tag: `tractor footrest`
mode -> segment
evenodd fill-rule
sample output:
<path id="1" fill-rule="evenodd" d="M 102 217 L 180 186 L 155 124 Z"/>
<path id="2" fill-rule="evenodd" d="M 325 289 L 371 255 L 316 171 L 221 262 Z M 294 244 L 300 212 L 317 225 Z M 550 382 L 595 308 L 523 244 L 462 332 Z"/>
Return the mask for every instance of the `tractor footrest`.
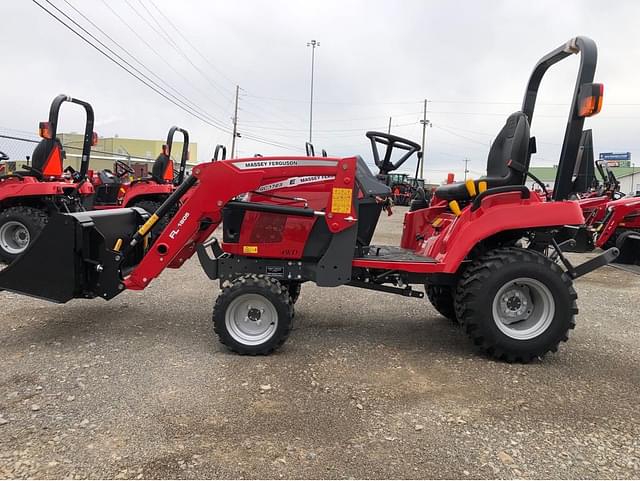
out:
<path id="1" fill-rule="evenodd" d="M 412 250 L 394 246 L 368 246 L 364 254 L 354 259 L 377 260 L 389 262 L 400 262 L 423 263 L 437 263 L 435 259 L 417 254 Z"/>

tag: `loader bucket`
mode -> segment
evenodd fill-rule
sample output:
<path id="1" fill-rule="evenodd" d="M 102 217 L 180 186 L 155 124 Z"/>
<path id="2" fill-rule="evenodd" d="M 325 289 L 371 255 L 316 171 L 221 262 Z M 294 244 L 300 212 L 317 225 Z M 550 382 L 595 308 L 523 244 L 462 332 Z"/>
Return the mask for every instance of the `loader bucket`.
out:
<path id="1" fill-rule="evenodd" d="M 112 249 L 120 238 L 125 246 L 148 215 L 143 209 L 128 208 L 54 215 L 38 237 L 21 256 L 0 272 L 0 290 L 5 290 L 64 304 L 71 299 L 100 297 L 110 299 L 122 291 L 122 271 L 138 263 L 144 254 L 142 245 L 138 246 L 125 255 Z"/>
<path id="2" fill-rule="evenodd" d="M 616 247 L 621 251 L 615 262 L 618 264 L 629 266 L 636 266 L 636 270 L 640 273 L 640 232 L 630 231 L 626 231 L 619 235 L 616 241 Z"/>

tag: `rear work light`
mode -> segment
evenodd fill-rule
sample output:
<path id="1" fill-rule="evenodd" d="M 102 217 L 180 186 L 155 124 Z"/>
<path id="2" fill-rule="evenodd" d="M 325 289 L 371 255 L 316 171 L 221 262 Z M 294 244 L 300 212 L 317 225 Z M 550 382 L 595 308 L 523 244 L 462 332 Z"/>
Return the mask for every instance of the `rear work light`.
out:
<path id="1" fill-rule="evenodd" d="M 44 139 L 51 139 L 51 133 L 50 126 L 49 122 L 40 122 L 39 125 L 39 136 Z"/>
<path id="2" fill-rule="evenodd" d="M 580 89 L 578 103 L 578 110 L 577 115 L 580 117 L 589 117 L 595 115 L 601 111 L 603 100 L 603 91 L 604 87 L 603 84 L 595 83 L 590 83 L 588 84 L 583 84 Z"/>

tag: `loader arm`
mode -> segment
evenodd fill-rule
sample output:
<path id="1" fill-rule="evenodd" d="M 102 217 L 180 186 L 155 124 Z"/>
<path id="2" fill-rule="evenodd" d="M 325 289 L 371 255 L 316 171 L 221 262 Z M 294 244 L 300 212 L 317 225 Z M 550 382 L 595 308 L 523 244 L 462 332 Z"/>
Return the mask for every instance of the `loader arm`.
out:
<path id="1" fill-rule="evenodd" d="M 244 193 L 255 191 L 263 185 L 284 179 L 309 176 L 322 176 L 333 177 L 333 187 L 326 208 L 322 211 L 311 211 L 305 208 L 287 207 L 289 215 L 311 215 L 324 217 L 330 231 L 336 233 L 353 226 L 356 220 L 353 205 L 356 157 L 342 159 L 281 157 L 275 158 L 264 158 L 254 159 L 238 159 L 212 162 L 199 165 L 193 169 L 192 176 L 165 203 L 151 219 L 161 217 L 163 208 L 169 208 L 182 198 L 183 202 L 175 215 L 140 262 L 124 281 L 125 289 L 142 290 L 167 267 L 178 268 L 196 252 L 197 246 L 207 240 L 222 221 L 222 210 L 232 201 L 243 204 L 233 199 Z M 349 196 L 349 204 L 346 209 L 338 198 L 343 199 L 346 191 Z M 152 225 L 141 228 L 143 236 Z"/>
<path id="2" fill-rule="evenodd" d="M 193 169 L 193 175 L 187 178 L 152 215 L 139 208 L 125 208 L 56 215 L 52 217 L 40 236 L 17 260 L 0 272 L 0 290 L 7 290 L 60 303 L 76 298 L 113 298 L 126 289 L 142 290 L 167 267 L 178 268 L 196 252 L 196 246 L 205 242 L 221 222 L 224 206 L 282 213 L 290 216 L 323 217 L 329 231 L 335 234 L 357 226 L 354 209 L 356 158 L 264 157 L 266 158 L 236 159 L 200 164 Z M 265 184 L 285 184 L 293 179 L 320 176 L 330 190 L 325 206 L 315 206 L 316 210 L 272 203 L 244 202 L 238 196 L 256 191 Z M 177 207 L 177 212 L 150 247 L 146 248 L 149 232 L 158 220 Z"/>

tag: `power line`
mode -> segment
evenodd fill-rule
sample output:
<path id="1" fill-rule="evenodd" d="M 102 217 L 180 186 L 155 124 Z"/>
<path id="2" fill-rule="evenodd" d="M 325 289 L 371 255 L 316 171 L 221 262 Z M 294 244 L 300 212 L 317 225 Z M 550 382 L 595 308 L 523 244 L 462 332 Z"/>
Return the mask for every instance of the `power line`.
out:
<path id="1" fill-rule="evenodd" d="M 473 100 L 429 100 L 429 103 L 454 104 L 468 104 L 491 105 L 521 105 L 523 101 L 495 101 Z M 384 105 L 421 104 L 424 100 L 403 100 L 405 101 L 373 102 L 329 101 L 320 101 L 315 103 L 328 104 L 351 105 Z M 260 99 L 280 102 L 303 103 L 309 102 L 307 100 L 272 97 L 266 96 L 251 95 L 252 97 Z M 553 106 L 568 106 L 568 103 L 556 102 L 541 102 L 536 105 Z M 640 106 L 640 103 L 630 102 L 623 103 L 607 103 L 608 106 Z"/>
<path id="2" fill-rule="evenodd" d="M 123 60 L 122 63 L 115 59 L 97 45 L 93 43 L 61 18 L 51 11 L 37 0 L 31 1 L 62 25 L 77 36 L 83 41 L 137 80 L 185 112 L 197 118 L 203 122 L 225 133 L 230 133 L 231 130 L 206 113 L 192 108 L 168 92 L 156 83 L 141 73 L 139 77 L 136 73 L 140 71 L 132 66 L 128 68 L 129 63 Z M 65 13 L 59 9 L 48 0 L 45 0 L 62 14 L 93 38 L 95 37 L 87 31 Z M 249 139 L 269 145 L 274 145 L 277 143 L 264 139 Z M 96 41 L 112 52 L 112 50 L 97 38 Z M 120 58 L 117 53 L 113 53 Z"/>
<path id="3" fill-rule="evenodd" d="M 64 2 L 97 30 L 136 62 L 143 68 L 152 75 L 173 92 L 172 96 L 176 98 L 180 97 L 183 102 L 196 111 L 198 107 L 176 89 L 169 84 L 160 76 L 154 72 L 138 59 L 128 50 L 115 40 L 101 28 L 97 25 L 89 18 L 67 0 L 63 0 Z M 130 27 L 117 13 L 113 11 L 109 5 L 103 1 L 104 4 L 128 27 L 137 35 L 137 32 Z M 109 49 L 115 55 L 124 62 L 127 62 L 121 56 Z M 149 77 L 140 72 L 136 68 L 136 71 L 151 81 Z M 69 19 L 85 31 L 85 29 L 72 19 Z M 103 45 L 97 38 L 87 31 L 90 36 L 95 39 Z M 145 40 L 141 37 L 138 37 L 143 41 Z M 45 0 L 50 4 L 49 0 Z M 59 12 L 60 10 L 54 6 Z M 105 48 L 109 48 L 106 45 Z M 127 65 L 131 65 L 128 62 Z M 69 17 L 65 14 L 68 19 Z"/>
<path id="4" fill-rule="evenodd" d="M 224 89 L 223 87 L 219 87 L 216 82 L 209 78 L 180 48 L 173 40 L 166 38 L 168 37 L 161 27 L 157 29 L 150 23 L 148 19 L 132 6 L 130 0 L 124 0 L 131 10 L 147 24 L 147 26 L 159 36 L 193 67 L 211 86 L 223 95 L 232 95 L 232 91 Z M 153 20 L 157 23 L 155 18 L 146 7 L 141 0 L 138 1 Z"/>
<path id="5" fill-rule="evenodd" d="M 204 91 L 192 82 L 188 77 L 184 75 L 169 62 L 166 62 L 166 58 L 161 54 L 134 28 L 119 14 L 118 14 L 106 0 L 101 0 L 105 7 L 124 25 L 150 50 L 164 63 L 162 64 L 171 70 L 187 83 L 207 100 L 217 107 L 220 108 L 218 103 L 214 100 Z M 106 34 L 103 31 L 103 34 L 122 49 L 140 64 L 144 66 L 140 61 L 123 47 Z M 189 100 L 182 94 L 178 92 L 178 93 L 182 98 L 187 100 L 191 107 L 194 108 L 195 103 Z M 164 85 L 169 85 L 162 77 L 153 73 Z M 89 20 L 98 30 L 102 31 L 99 27 L 94 24 Z M 169 87 L 173 90 L 177 92 L 177 88 Z M 67 3 L 67 0 L 62 0 Z"/>
<path id="6" fill-rule="evenodd" d="M 118 156 L 125 157 L 138 160 L 149 160 L 148 158 L 144 157 L 135 156 L 126 154 L 122 154 L 94 149 L 92 147 L 91 152 L 93 153 L 104 154 L 108 154 L 114 156 Z M 39 140 L 30 139 L 21 137 L 4 135 L 0 133 L 0 138 L 32 143 L 39 143 Z M 67 144 L 68 145 L 63 145 L 63 149 L 82 150 L 84 149 L 81 147 L 72 146 Z"/>
<path id="7" fill-rule="evenodd" d="M 351 128 L 349 129 L 314 129 L 314 133 L 330 133 L 353 132 L 360 132 L 364 130 L 385 130 L 389 126 L 384 126 L 382 127 Z M 252 130 L 253 129 L 276 131 L 301 132 L 308 132 L 308 129 L 294 129 L 286 128 L 268 127 L 264 127 L 256 125 L 251 126 Z M 393 124 L 392 123 L 391 127 L 403 127 L 417 124 L 420 122 L 409 122 L 411 123 Z"/>
<path id="8" fill-rule="evenodd" d="M 193 113 L 196 110 L 184 105 L 179 100 L 142 73 L 142 78 L 137 75 L 124 65 L 97 46 L 86 38 L 80 33 L 36 0 L 31 0 L 47 13 L 89 45 L 115 64 L 145 85 L 184 111 L 221 130 L 226 131 L 224 128 L 214 124 L 205 118 L 199 113 Z M 53 5 L 49 0 L 45 0 L 64 15 L 68 18 L 70 17 Z M 134 71 L 139 72 L 135 67 L 131 67 Z M 108 46 L 104 46 L 110 51 L 112 51 Z M 127 65 L 131 65 L 127 62 L 123 61 Z M 97 41 L 102 45 L 103 43 L 98 40 Z M 76 24 L 78 23 L 70 19 Z"/>
<path id="9" fill-rule="evenodd" d="M 441 126 L 434 124 L 433 127 L 448 133 L 451 135 L 455 136 L 468 141 L 486 146 L 486 143 L 465 136 L 457 133 Z"/>
<path id="10" fill-rule="evenodd" d="M 235 82 L 229 78 L 220 70 L 191 42 L 189 40 L 181 31 L 171 20 L 170 18 L 165 15 L 155 2 L 152 1 L 151 4 L 155 9 L 165 20 L 192 49 L 214 70 L 221 76 L 226 80 L 232 84 L 235 84 Z"/>

